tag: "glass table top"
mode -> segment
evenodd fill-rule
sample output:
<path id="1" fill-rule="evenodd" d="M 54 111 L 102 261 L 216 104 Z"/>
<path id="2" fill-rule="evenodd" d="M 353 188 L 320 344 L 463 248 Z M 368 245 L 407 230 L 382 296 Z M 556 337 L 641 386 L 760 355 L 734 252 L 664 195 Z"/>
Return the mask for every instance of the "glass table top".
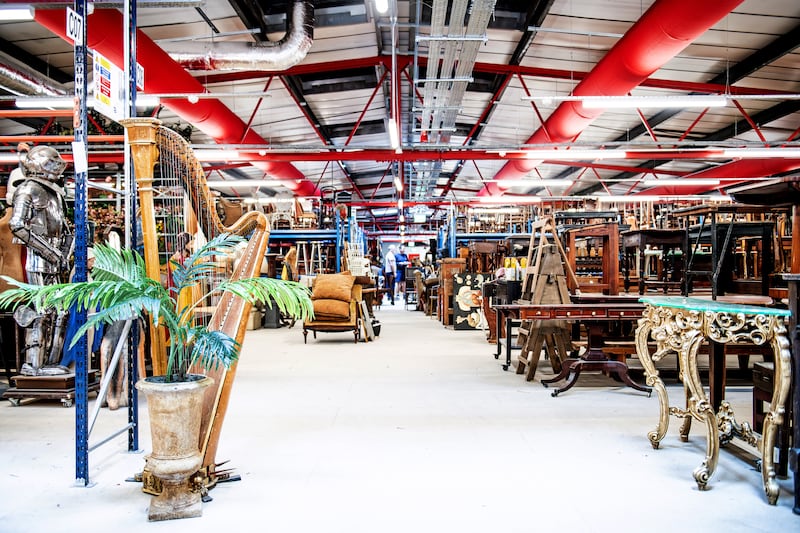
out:
<path id="1" fill-rule="evenodd" d="M 638 300 L 643 303 L 658 307 L 669 307 L 702 312 L 719 312 L 753 314 L 757 314 L 787 317 L 791 315 L 790 310 L 784 309 L 743 304 L 724 302 L 700 298 L 672 296 L 645 296 Z"/>

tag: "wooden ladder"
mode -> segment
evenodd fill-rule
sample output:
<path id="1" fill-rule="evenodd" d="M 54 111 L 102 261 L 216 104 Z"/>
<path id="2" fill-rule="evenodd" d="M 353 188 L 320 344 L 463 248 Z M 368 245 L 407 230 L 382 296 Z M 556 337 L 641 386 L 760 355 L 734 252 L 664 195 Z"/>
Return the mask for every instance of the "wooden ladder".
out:
<path id="1" fill-rule="evenodd" d="M 566 259 L 567 255 L 557 235 L 555 226 L 551 217 L 533 223 L 520 303 L 533 304 L 559 304 L 570 303 L 570 295 L 568 290 L 567 275 L 575 282 L 575 276 Z M 566 320 L 523 320 L 518 329 L 518 341 L 521 347 L 516 370 L 517 375 L 525 373 L 527 382 L 533 380 L 543 347 L 546 352 L 554 372 L 559 374 L 562 363 L 568 356 L 572 349 L 570 327 Z"/>

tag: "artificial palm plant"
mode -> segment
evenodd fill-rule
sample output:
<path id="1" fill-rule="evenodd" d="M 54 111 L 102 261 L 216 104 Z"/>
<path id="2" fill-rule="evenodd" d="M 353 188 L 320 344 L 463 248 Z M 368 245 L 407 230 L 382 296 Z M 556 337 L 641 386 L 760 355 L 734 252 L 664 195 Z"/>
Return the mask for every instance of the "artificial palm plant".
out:
<path id="1" fill-rule="evenodd" d="M 154 325 L 163 324 L 169 335 L 166 382 L 180 382 L 188 380 L 188 369 L 196 364 L 207 370 L 221 365 L 228 369 L 238 357 L 240 347 L 236 341 L 224 332 L 210 330 L 203 325 L 196 325 L 193 319 L 196 308 L 215 296 L 229 292 L 249 302 L 275 302 L 281 312 L 302 320 L 314 313 L 307 288 L 295 282 L 259 277 L 223 281 L 196 300 L 186 305 L 179 304 L 181 291 L 194 287 L 209 277 L 216 270 L 214 256 L 231 253 L 244 238 L 224 233 L 212 239 L 192 253 L 173 273 L 174 287 L 165 288 L 159 281 L 147 278 L 144 261 L 136 252 L 99 245 L 94 248 L 95 260 L 91 273 L 91 281 L 41 286 L 26 284 L 4 276 L 5 280 L 15 287 L 0 293 L 0 307 L 27 304 L 39 310 L 53 306 L 60 310 L 68 310 L 74 306 L 89 312 L 87 320 L 79 329 L 72 340 L 72 346 L 92 327 L 147 315 Z"/>

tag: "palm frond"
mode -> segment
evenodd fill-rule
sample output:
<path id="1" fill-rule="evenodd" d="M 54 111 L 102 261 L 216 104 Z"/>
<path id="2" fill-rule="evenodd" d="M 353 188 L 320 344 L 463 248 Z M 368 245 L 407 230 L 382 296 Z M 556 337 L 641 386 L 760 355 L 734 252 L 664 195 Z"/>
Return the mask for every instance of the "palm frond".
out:
<path id="1" fill-rule="evenodd" d="M 190 339 L 193 343 L 193 347 L 190 364 L 198 364 L 204 368 L 209 369 L 216 369 L 220 367 L 229 368 L 238 358 L 240 346 L 235 340 L 225 333 L 221 331 L 214 331 L 208 330 L 202 327 L 192 328 Z"/>
<path id="2" fill-rule="evenodd" d="M 140 256 L 129 250 L 125 250 L 119 251 L 111 247 L 100 244 L 94 247 L 95 261 L 92 271 L 92 278 L 99 281 L 126 281 L 131 283 L 135 283 L 146 277 L 146 272 L 144 262 Z"/>
<path id="3" fill-rule="evenodd" d="M 17 288 L 10 288 L 0 293 L 0 308 L 10 307 L 25 304 L 33 304 L 34 299 L 38 296 L 39 292 L 38 290 L 39 286 L 24 283 L 4 275 L 1 278 L 10 285 Z M 53 285 L 48 287 L 52 289 Z"/>
<path id="4" fill-rule="evenodd" d="M 295 282 L 263 277 L 224 281 L 215 289 L 219 292 L 229 292 L 251 303 L 263 302 L 271 307 L 274 301 L 277 305 L 279 310 L 283 313 L 298 319 L 310 318 L 313 313 L 313 307 L 310 297 L 310 292 L 307 287 Z"/>
<path id="5" fill-rule="evenodd" d="M 173 273 L 173 277 L 177 290 L 195 285 L 209 276 L 217 268 L 211 258 L 217 255 L 223 255 L 232 253 L 237 245 L 245 241 L 243 237 L 227 233 L 222 233 L 207 242 L 188 257 L 183 265 L 179 266 Z"/>
<path id="6" fill-rule="evenodd" d="M 143 296 L 121 300 L 107 307 L 103 307 L 95 312 L 91 312 L 87 315 L 86 322 L 79 327 L 74 336 L 70 341 L 71 347 L 91 328 L 95 328 L 101 324 L 109 325 L 121 320 L 128 320 L 140 318 L 145 310 L 149 313 L 152 321 L 157 324 L 160 319 L 164 320 L 165 326 L 169 328 L 169 324 L 175 322 L 170 317 L 171 312 L 162 313 L 162 302 Z"/>

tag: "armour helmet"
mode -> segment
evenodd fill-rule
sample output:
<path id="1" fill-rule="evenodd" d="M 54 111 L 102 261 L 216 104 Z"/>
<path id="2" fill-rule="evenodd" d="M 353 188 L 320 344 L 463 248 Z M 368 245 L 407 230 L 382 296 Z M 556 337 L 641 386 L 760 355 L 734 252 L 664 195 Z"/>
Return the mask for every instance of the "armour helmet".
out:
<path id="1" fill-rule="evenodd" d="M 20 166 L 25 174 L 26 178 L 37 178 L 44 179 L 51 182 L 56 182 L 60 178 L 66 167 L 66 163 L 55 149 L 49 146 L 40 145 L 34 147 L 28 151 L 20 154 Z"/>

